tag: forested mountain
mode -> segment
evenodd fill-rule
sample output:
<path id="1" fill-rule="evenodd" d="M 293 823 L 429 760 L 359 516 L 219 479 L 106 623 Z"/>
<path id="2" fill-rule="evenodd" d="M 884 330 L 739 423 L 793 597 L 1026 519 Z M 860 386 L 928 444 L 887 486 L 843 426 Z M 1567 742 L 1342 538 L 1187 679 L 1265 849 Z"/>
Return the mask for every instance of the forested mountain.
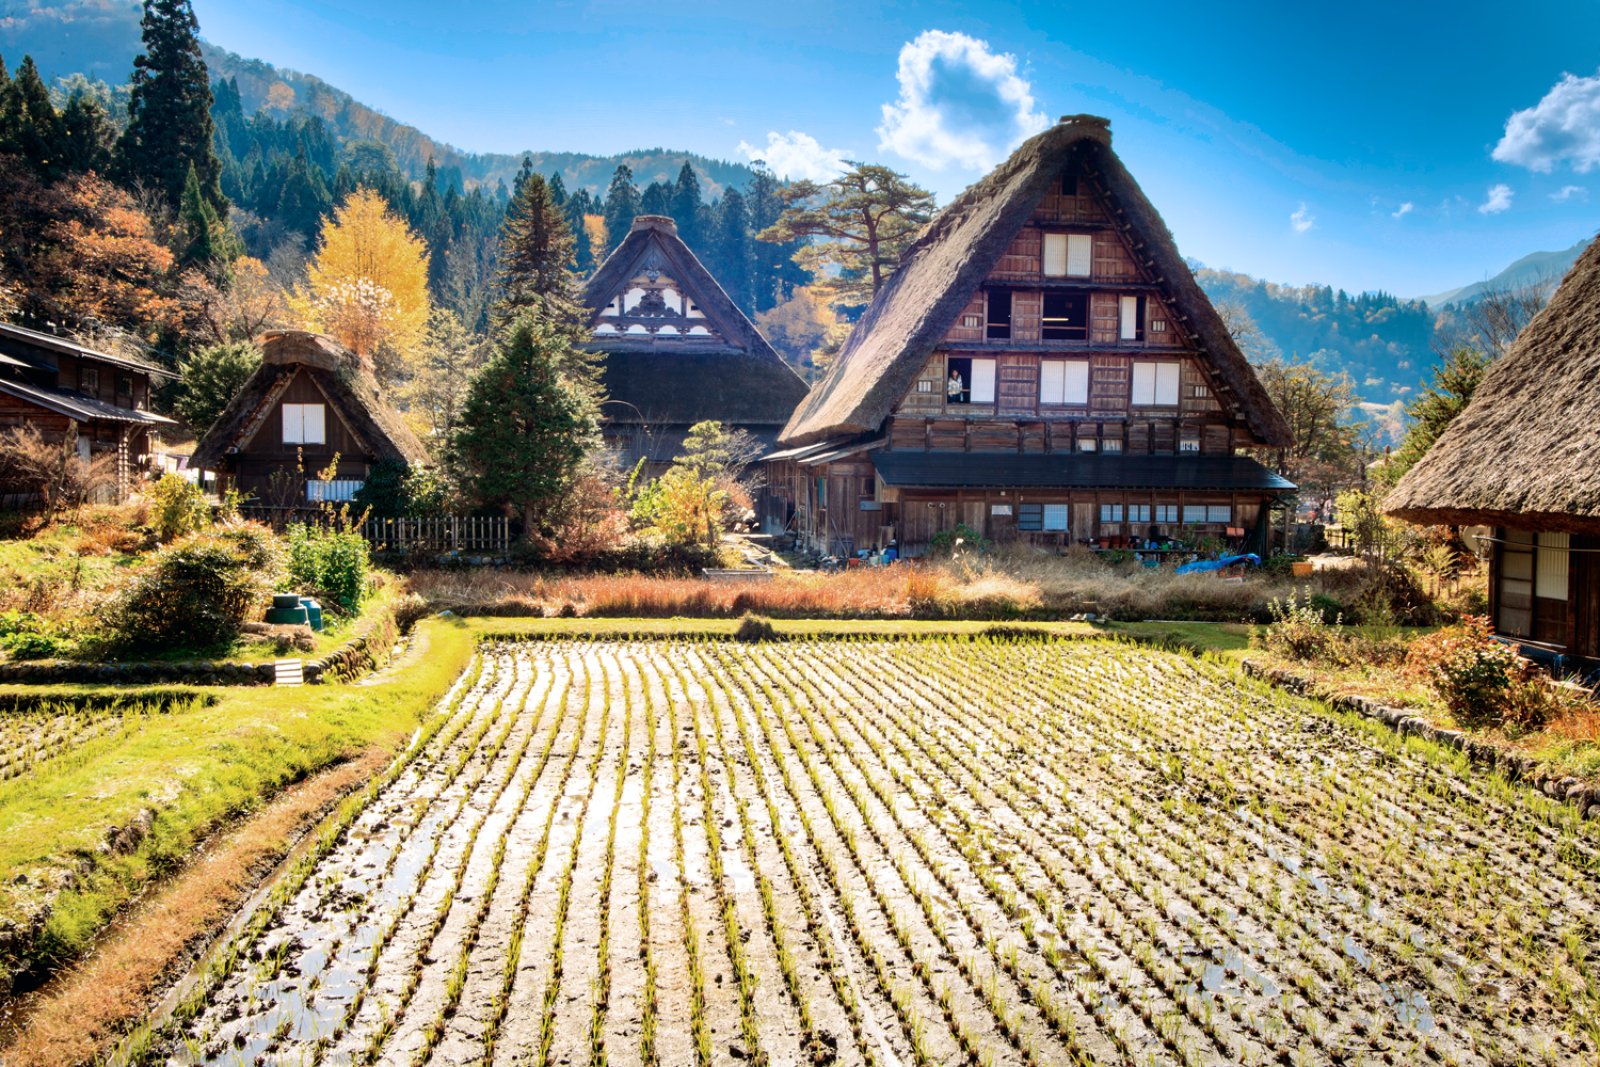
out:
<path id="1" fill-rule="evenodd" d="M 202 51 L 213 80 L 230 79 L 236 83 L 245 114 L 263 113 L 281 121 L 298 114 L 313 115 L 325 121 L 336 145 L 372 140 L 387 145 L 403 174 L 420 181 L 431 158 L 444 181 L 471 187 L 480 183 L 493 190 L 501 181 L 509 185 L 521 164 L 521 153 L 467 153 L 367 106 L 316 76 L 281 69 L 263 61 L 243 57 L 207 42 Z M 0 0 L 0 52 L 14 64 L 25 54 L 32 55 L 47 83 L 79 74 L 115 88 L 126 81 L 141 47 L 139 33 L 140 4 L 133 0 Z M 645 148 L 620 155 L 600 156 L 571 152 L 532 151 L 534 169 L 545 174 L 560 174 L 567 189 L 602 195 L 618 164 L 627 165 L 642 188 L 655 181 L 673 182 L 685 159 L 692 165 L 707 199 L 717 199 L 725 187 L 747 185 L 753 173 L 749 165 L 659 148 Z"/>
<path id="2" fill-rule="evenodd" d="M 1354 295 L 1325 286 L 1287 287 L 1240 274 L 1201 267 L 1195 271 L 1198 282 L 1214 303 L 1234 305 L 1244 310 L 1261 330 L 1267 351 L 1252 356 L 1279 354 L 1308 360 L 1324 371 L 1348 373 L 1359 395 L 1366 401 L 1385 405 L 1408 396 L 1426 379 L 1433 359 L 1431 344 L 1436 314 L 1423 301 L 1402 299 L 1381 291 Z"/>

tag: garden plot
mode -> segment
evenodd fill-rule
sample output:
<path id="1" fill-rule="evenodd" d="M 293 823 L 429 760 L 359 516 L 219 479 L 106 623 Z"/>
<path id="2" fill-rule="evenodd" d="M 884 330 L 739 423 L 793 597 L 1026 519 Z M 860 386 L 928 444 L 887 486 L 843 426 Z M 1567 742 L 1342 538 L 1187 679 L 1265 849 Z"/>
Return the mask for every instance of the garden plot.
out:
<path id="1" fill-rule="evenodd" d="M 1566 808 L 1468 768 L 1453 755 L 1237 680 L 1225 667 L 1123 644 L 983 638 L 774 642 L 571 640 L 489 645 L 405 760 L 364 794 L 216 956 L 171 1018 L 137 1043 L 135 1060 L 181 1064 L 1150 1064 L 1570 1064 L 1600 1056 L 1600 996 L 1595 981 L 1600 839 Z"/>

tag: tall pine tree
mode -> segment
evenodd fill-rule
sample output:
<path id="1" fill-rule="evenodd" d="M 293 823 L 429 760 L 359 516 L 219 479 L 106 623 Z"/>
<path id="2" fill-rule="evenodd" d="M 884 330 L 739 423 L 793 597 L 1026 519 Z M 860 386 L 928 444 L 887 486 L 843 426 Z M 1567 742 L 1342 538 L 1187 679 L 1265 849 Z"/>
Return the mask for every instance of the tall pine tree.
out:
<path id="1" fill-rule="evenodd" d="M 680 238 L 698 255 L 703 255 L 706 251 L 702 224 L 704 211 L 701 188 L 698 178 L 686 159 L 680 170 L 670 198 L 668 209 L 676 224 Z"/>
<path id="2" fill-rule="evenodd" d="M 500 318 L 508 320 L 527 311 L 534 319 L 570 337 L 579 334 L 585 317 L 572 270 L 574 241 L 566 216 L 555 203 L 548 181 L 535 172 L 519 182 L 502 226 L 496 280 L 502 294 L 495 307 Z"/>
<path id="3" fill-rule="evenodd" d="M 631 169 L 625 163 L 618 166 L 611 180 L 604 203 L 604 217 L 607 233 L 607 255 L 627 237 L 634 219 L 640 212 L 640 194 L 634 183 Z"/>
<path id="4" fill-rule="evenodd" d="M 179 209 L 189 167 L 194 168 L 203 198 L 219 217 L 225 217 L 228 205 L 220 186 L 221 165 L 213 148 L 214 124 L 210 112 L 213 98 L 197 35 L 198 23 L 189 0 L 145 0 L 141 25 L 144 53 L 135 58 L 127 127 L 118 145 L 117 171 L 122 183 L 129 186 L 143 185 L 159 193 L 175 215 Z"/>
<path id="5" fill-rule="evenodd" d="M 737 189 L 729 188 L 717 204 L 713 216 L 713 228 L 708 242 L 711 262 L 715 265 L 717 278 L 732 299 L 750 315 L 756 314 L 752 304 L 752 243 L 749 218 L 745 198 Z"/>
<path id="6" fill-rule="evenodd" d="M 0 89 L 0 129 L 5 133 L 0 152 L 15 155 L 36 175 L 47 182 L 64 174 L 68 152 L 65 127 L 50 100 L 49 95 L 31 56 L 25 56 L 14 79 Z"/>
<path id="7" fill-rule="evenodd" d="M 482 506 L 499 507 L 521 516 L 525 537 L 536 537 L 570 491 L 584 457 L 596 444 L 597 421 L 593 399 L 568 379 L 562 368 L 571 359 L 571 339 L 525 314 L 514 319 L 499 350 L 473 379 L 455 425 L 449 456 L 460 484 L 470 498 Z"/>

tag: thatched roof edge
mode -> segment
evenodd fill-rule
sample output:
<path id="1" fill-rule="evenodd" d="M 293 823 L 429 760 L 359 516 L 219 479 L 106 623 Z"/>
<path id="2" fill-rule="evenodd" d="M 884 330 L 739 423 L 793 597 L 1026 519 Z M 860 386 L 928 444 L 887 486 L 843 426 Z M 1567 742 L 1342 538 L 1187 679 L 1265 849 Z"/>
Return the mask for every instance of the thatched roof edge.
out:
<path id="1" fill-rule="evenodd" d="M 1171 299 L 1179 319 L 1235 397 L 1253 433 L 1264 444 L 1286 444 L 1290 431 L 1184 261 L 1163 221 L 1112 150 L 1106 119 L 1075 115 L 1024 143 L 1011 157 L 940 212 L 908 250 L 901 267 L 877 295 L 850 334 L 833 368 L 796 412 L 779 440 L 791 447 L 833 435 L 876 431 L 911 385 L 913 379 L 1073 154 L 1080 151 L 1106 187 L 1114 208 L 1120 207 Z"/>
<path id="2" fill-rule="evenodd" d="M 1490 366 L 1465 410 L 1453 420 L 1429 451 L 1401 478 L 1382 503 L 1386 513 L 1415 522 L 1461 525 L 1493 525 L 1538 530 L 1600 533 L 1600 329 L 1600 240 L 1595 240 L 1577 260 L 1546 307 L 1524 327 L 1508 352 Z"/>

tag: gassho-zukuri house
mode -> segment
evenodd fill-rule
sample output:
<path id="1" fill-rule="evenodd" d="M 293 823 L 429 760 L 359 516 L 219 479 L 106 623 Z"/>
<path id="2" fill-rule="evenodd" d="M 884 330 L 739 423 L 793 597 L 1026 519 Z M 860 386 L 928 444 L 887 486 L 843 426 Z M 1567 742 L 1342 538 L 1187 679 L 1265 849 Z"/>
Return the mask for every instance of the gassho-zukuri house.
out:
<path id="1" fill-rule="evenodd" d="M 1006 162 L 951 203 L 929 224 L 854 328 L 833 368 L 795 411 L 769 460 L 769 483 L 788 494 L 801 540 L 818 552 L 845 553 L 899 539 L 901 550 L 915 555 L 937 533 L 962 524 L 993 540 L 1135 546 L 1188 529 L 1258 550 L 1267 543 L 1269 504 L 1295 487 L 1239 450 L 1286 443 L 1288 427 L 1181 257 L 1164 223 L 1112 150 L 1107 119 L 1071 116 L 1023 144 Z"/>
<path id="2" fill-rule="evenodd" d="M 355 353 L 325 335 L 299 330 L 276 330 L 262 335 L 262 362 L 196 446 L 190 466 L 218 474 L 218 491 L 232 486 L 253 499 L 255 505 L 295 507 L 326 501 L 352 500 L 375 465 L 385 461 L 421 467 L 428 463 L 427 451 L 396 410 L 384 398 L 371 368 Z M 329 479 L 320 478 L 337 455 L 338 462 Z"/>
<path id="3" fill-rule="evenodd" d="M 1491 365 L 1466 408 L 1387 496 L 1382 507 L 1391 515 L 1416 523 L 1486 527 L 1478 542 L 1489 560 L 1489 612 L 1496 632 L 1533 652 L 1568 658 L 1574 667 L 1600 667 L 1600 243 L 1597 239 L 1580 257 L 1547 306 L 1524 328 L 1507 354 Z"/>
<path id="4" fill-rule="evenodd" d="M 585 285 L 584 300 L 592 312 L 590 349 L 604 354 L 603 437 L 625 471 L 644 459 L 648 476 L 659 475 L 678 454 L 691 425 L 713 419 L 730 429 L 747 431 L 769 448 L 808 389 L 803 379 L 781 358 L 680 237 L 672 218 L 643 214 L 635 219 L 630 232 Z"/>

